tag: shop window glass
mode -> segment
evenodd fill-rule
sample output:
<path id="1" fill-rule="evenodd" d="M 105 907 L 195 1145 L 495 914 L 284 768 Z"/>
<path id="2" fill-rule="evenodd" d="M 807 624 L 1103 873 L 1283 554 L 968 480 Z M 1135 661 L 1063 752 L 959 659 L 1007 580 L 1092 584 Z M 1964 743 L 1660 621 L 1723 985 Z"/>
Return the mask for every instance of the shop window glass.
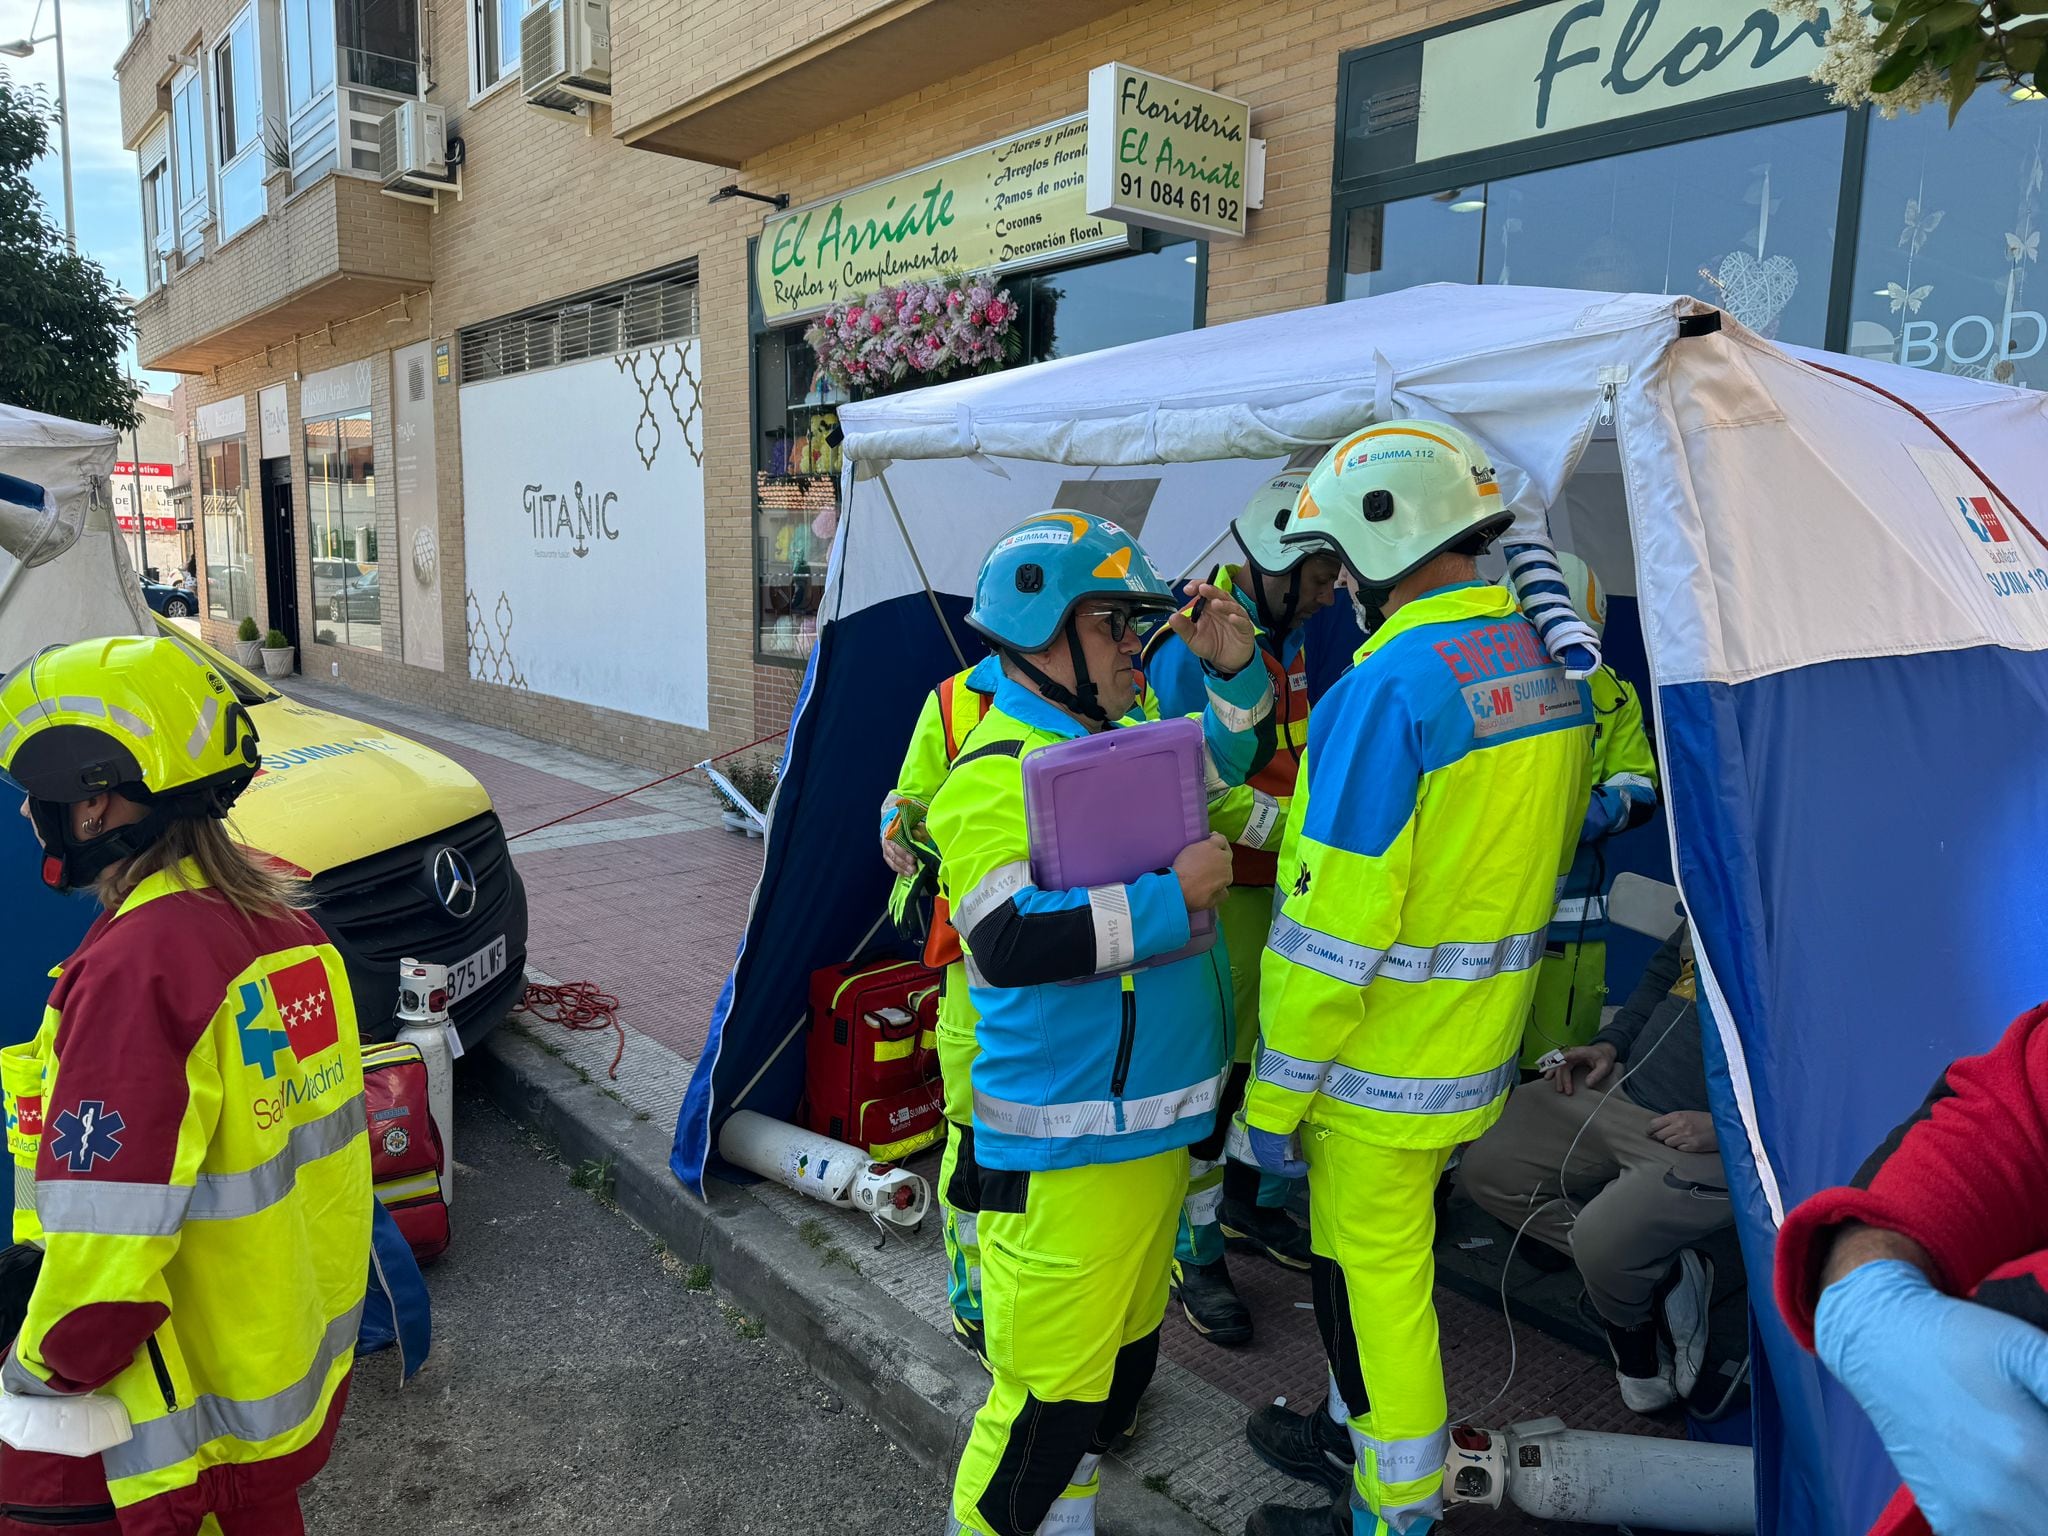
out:
<path id="1" fill-rule="evenodd" d="M 1181 240 L 1131 254 L 1117 256 L 1055 272 L 1023 274 L 1003 280 L 1020 301 L 1019 323 L 1023 333 L 1023 360 L 1033 362 L 1092 352 L 1192 328 L 1199 264 L 1194 241 Z"/>
<path id="2" fill-rule="evenodd" d="M 1346 254 L 1342 296 L 1351 299 L 1387 293 L 1429 282 L 1474 282 L 1479 271 L 1483 220 L 1470 216 L 1473 210 L 1453 211 L 1452 204 L 1466 197 L 1461 190 L 1456 197 L 1422 196 L 1381 205 L 1354 207 L 1347 218 Z"/>
<path id="3" fill-rule="evenodd" d="M 371 416 L 365 411 L 305 423 L 307 501 L 310 536 L 311 585 L 317 637 L 321 641 L 378 650 L 382 644 L 377 517 Z"/>
<path id="4" fill-rule="evenodd" d="M 756 654 L 764 660 L 802 663 L 814 648 L 824 576 L 839 513 L 838 486 L 843 456 L 836 442 L 837 408 L 845 399 L 824 379 L 798 325 L 757 335 L 755 360 L 756 484 Z M 1148 248 L 1060 270 L 1007 276 L 1000 280 L 1019 301 L 1020 365 L 1097 350 L 1191 329 L 1196 321 L 1199 275 L 1194 241 L 1161 242 L 1148 235 Z"/>
<path id="5" fill-rule="evenodd" d="M 2048 388 L 2048 275 L 2042 260 L 2048 116 L 2039 101 L 2017 102 L 1992 91 L 1979 91 L 1950 128 L 1939 108 L 1871 122 L 1856 253 L 1848 350 L 1853 354 L 2034 388 Z"/>
<path id="6" fill-rule="evenodd" d="M 1716 304 L 1768 338 L 1817 346 L 1824 342 L 1841 171 L 1843 117 L 1832 113 L 1461 187 L 1356 214 L 1347 222 L 1346 297 L 1436 280 L 1693 295 Z"/>
<path id="7" fill-rule="evenodd" d="M 203 443 L 199 455 L 199 483 L 208 616 L 230 623 L 238 623 L 243 616 L 257 616 L 248 511 L 250 490 L 245 438 L 238 437 Z"/>

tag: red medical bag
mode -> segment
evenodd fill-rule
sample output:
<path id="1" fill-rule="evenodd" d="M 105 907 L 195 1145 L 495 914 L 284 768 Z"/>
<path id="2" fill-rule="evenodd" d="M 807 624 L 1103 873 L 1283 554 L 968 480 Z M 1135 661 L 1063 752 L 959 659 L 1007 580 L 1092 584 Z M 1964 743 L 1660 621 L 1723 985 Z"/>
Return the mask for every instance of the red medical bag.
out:
<path id="1" fill-rule="evenodd" d="M 845 964 L 813 972 L 806 1080 L 806 1124 L 813 1130 L 860 1147 L 877 1159 L 898 1160 L 934 1144 L 944 1132 L 936 1047 L 940 973 L 911 961 L 888 961 L 863 965 Z"/>
<path id="2" fill-rule="evenodd" d="M 395 1041 L 362 1048 L 364 1092 L 375 1193 L 423 1264 L 443 1254 L 450 1242 L 449 1215 L 442 1188 L 444 1166 L 442 1137 L 430 1114 L 427 1066 L 417 1045 Z"/>

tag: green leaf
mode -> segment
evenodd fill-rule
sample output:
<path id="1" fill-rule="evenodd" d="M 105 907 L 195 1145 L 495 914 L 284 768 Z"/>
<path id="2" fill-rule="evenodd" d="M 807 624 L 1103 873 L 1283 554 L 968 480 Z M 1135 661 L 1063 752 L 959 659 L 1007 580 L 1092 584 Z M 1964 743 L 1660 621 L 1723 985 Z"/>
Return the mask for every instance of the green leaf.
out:
<path id="1" fill-rule="evenodd" d="M 1870 82 L 1871 92 L 1881 95 L 1896 89 L 1914 74 L 1920 61 L 1919 53 L 1902 49 L 1882 61 L 1874 72 Z"/>
<path id="2" fill-rule="evenodd" d="M 2008 44 L 2006 51 L 2007 60 L 2015 77 L 2024 78 L 2035 74 L 2045 52 L 2048 52 L 2048 40 L 2033 38 L 2019 40 Z"/>
<path id="3" fill-rule="evenodd" d="M 1980 34 L 1973 37 L 1971 46 L 1965 49 L 1952 65 L 1947 83 L 1948 121 L 1952 127 L 1962 108 L 1976 88 L 1978 81 L 1978 68 L 1986 47 L 1984 38 Z"/>
<path id="4" fill-rule="evenodd" d="M 1982 52 L 1982 36 L 1973 29 L 1958 28 L 1942 34 L 1926 57 L 1939 69 L 1947 70 L 1954 67 L 1974 42 Z"/>
<path id="5" fill-rule="evenodd" d="M 1984 19 L 1983 8 L 1972 0 L 1946 0 L 1928 12 L 1927 19 L 1931 31 L 1946 32 L 1956 28 L 1980 30 Z"/>

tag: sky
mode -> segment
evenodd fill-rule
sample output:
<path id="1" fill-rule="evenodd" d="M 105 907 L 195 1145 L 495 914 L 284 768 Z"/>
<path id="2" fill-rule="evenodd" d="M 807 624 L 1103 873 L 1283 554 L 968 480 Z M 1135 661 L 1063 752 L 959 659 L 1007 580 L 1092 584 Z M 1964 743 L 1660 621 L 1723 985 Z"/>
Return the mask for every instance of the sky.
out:
<path id="1" fill-rule="evenodd" d="M 135 155 L 121 144 L 119 97 L 113 67 L 129 41 L 126 0 L 63 0 L 66 83 L 70 92 L 73 186 L 78 245 L 81 251 L 102 265 L 116 285 L 137 296 L 145 291 L 139 190 Z M 0 44 L 53 30 L 49 0 L 0 0 Z M 19 84 L 42 86 L 53 101 L 56 94 L 56 61 L 53 43 L 42 42 L 28 59 L 0 58 L 0 67 Z M 52 223 L 63 227 L 62 181 L 57 136 L 53 126 L 50 151 L 35 169 L 33 179 L 45 200 Z M 168 391 L 176 381 L 176 375 L 136 373 L 146 387 Z M 129 369 L 136 369 L 132 344 L 127 353 Z"/>

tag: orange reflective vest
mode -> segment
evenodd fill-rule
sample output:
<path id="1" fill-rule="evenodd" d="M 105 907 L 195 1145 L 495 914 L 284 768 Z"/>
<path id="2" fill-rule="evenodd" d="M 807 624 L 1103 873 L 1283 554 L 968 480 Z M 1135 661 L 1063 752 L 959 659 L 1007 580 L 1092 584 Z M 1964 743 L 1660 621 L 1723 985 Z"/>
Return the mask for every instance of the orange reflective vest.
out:
<path id="1" fill-rule="evenodd" d="M 1309 711 L 1305 645 L 1295 645 L 1293 657 L 1284 665 L 1262 644 L 1258 649 L 1272 684 L 1277 741 L 1268 763 L 1248 780 L 1246 788 L 1253 792 L 1253 815 L 1283 815 L 1293 796 L 1308 740 Z M 1279 840 L 1275 836 L 1263 847 L 1248 846 L 1243 841 L 1233 843 L 1233 883 L 1240 886 L 1268 887 L 1276 884 Z M 1267 807 L 1266 799 L 1274 803 L 1278 810 Z"/>

